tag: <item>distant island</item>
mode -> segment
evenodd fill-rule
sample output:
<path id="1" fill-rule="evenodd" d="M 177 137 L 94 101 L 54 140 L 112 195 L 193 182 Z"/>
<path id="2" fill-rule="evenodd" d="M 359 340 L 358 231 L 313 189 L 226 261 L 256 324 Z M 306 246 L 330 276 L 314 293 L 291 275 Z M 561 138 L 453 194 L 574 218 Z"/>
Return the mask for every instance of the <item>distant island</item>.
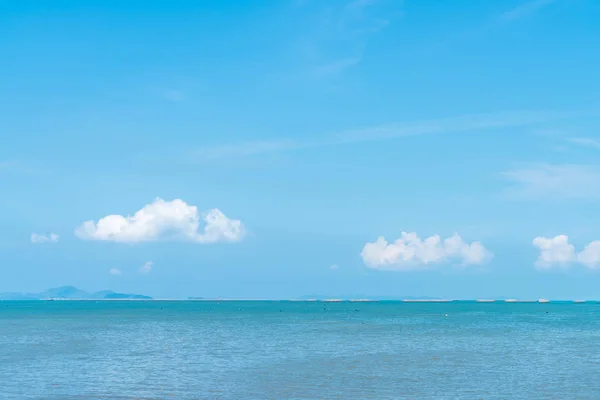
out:
<path id="1" fill-rule="evenodd" d="M 152 297 L 138 294 L 134 294 L 118 293 L 113 291 L 107 290 L 90 293 L 72 286 L 64 286 L 62 287 L 54 288 L 38 293 L 0 293 L 0 300 L 86 300 L 125 300 L 129 299 L 142 300 L 152 300 Z"/>

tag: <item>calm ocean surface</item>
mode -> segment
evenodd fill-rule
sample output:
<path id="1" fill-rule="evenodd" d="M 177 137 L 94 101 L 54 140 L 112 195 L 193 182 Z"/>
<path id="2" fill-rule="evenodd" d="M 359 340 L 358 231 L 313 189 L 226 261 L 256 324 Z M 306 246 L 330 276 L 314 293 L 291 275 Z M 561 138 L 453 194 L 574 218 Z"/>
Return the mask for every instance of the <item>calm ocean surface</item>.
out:
<path id="1" fill-rule="evenodd" d="M 357 303 L 289 302 L 110 302 L 0 302 L 0 399 L 225 399 L 230 400 L 295 399 L 600 399 L 600 303 L 412 303 L 390 302 Z"/>

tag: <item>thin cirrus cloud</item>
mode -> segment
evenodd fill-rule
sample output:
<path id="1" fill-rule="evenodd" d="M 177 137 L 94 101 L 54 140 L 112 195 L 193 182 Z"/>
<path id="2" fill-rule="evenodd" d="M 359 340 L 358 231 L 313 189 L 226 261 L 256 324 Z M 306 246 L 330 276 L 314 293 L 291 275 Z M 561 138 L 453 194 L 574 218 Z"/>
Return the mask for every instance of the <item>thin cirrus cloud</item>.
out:
<path id="1" fill-rule="evenodd" d="M 600 198 L 600 167 L 595 165 L 565 164 L 557 164 L 538 163 L 523 165 L 502 173 L 503 177 L 511 184 L 504 192 L 505 197 L 515 199 L 543 199 L 552 200 Z"/>
<path id="2" fill-rule="evenodd" d="M 402 232 L 401 237 L 390 244 L 381 236 L 374 242 L 365 243 L 361 255 L 366 266 L 373 269 L 403 271 L 427 268 L 433 264 L 447 263 L 452 261 L 457 262 L 461 265 L 477 265 L 487 263 L 494 255 L 479 242 L 467 243 L 457 234 L 443 240 L 437 235 L 431 236 L 423 240 L 415 233 Z"/>
<path id="3" fill-rule="evenodd" d="M 537 12 L 543 8 L 557 1 L 555 0 L 532 0 L 524 2 L 511 10 L 504 12 L 501 16 L 501 20 L 506 21 L 511 21 L 526 17 L 533 14 Z"/>
<path id="4" fill-rule="evenodd" d="M 575 137 L 571 138 L 568 138 L 567 141 L 582 146 L 589 147 L 597 149 L 600 149 L 600 140 L 592 138 L 586 137 Z"/>
<path id="5" fill-rule="evenodd" d="M 153 266 L 153 262 L 149 261 L 145 263 L 139 268 L 139 273 L 143 274 L 147 274 L 151 272 Z"/>
<path id="6" fill-rule="evenodd" d="M 568 268 L 576 264 L 582 265 L 590 269 L 600 269 L 600 240 L 593 241 L 589 243 L 579 252 L 577 252 L 574 245 L 570 244 L 568 236 L 564 235 L 559 235 L 551 238 L 545 237 L 537 237 L 532 241 L 532 245 L 538 249 L 540 253 L 535 263 L 536 268 L 543 270 L 558 268 Z"/>
<path id="7" fill-rule="evenodd" d="M 35 165 L 29 162 L 25 162 L 16 160 L 0 160 L 0 175 L 12 175 L 32 177 L 42 177 L 47 176 L 52 173 L 46 168 L 43 168 Z"/>
<path id="8" fill-rule="evenodd" d="M 360 57 L 350 57 L 338 60 L 319 66 L 315 70 L 316 75 L 322 76 L 334 74 L 339 73 L 360 63 L 361 59 Z"/>
<path id="9" fill-rule="evenodd" d="M 189 155 L 193 161 L 207 161 L 254 156 L 276 153 L 357 143 L 380 141 L 427 134 L 437 134 L 459 132 L 480 131 L 511 127 L 526 126 L 557 119 L 571 117 L 574 113 L 526 112 L 511 111 L 507 112 L 467 115 L 458 117 L 419 121 L 410 123 L 398 123 L 382 125 L 361 129 L 344 131 L 340 133 L 303 140 L 289 140 L 279 139 L 261 140 L 223 145 L 207 146 L 194 151 Z"/>
<path id="10" fill-rule="evenodd" d="M 114 276 L 120 276 L 122 275 L 122 271 L 116 268 L 111 268 L 108 273 Z"/>
<path id="11" fill-rule="evenodd" d="M 157 198 L 155 201 L 143 207 L 132 216 L 112 215 L 105 216 L 96 222 L 92 220 L 85 222 L 75 230 L 75 235 L 81 239 L 86 240 L 107 241 L 129 243 L 147 242 L 165 240 L 178 240 L 204 244 L 220 242 L 237 242 L 243 238 L 245 231 L 244 227 L 240 220 L 230 219 L 216 208 L 200 214 L 196 206 L 188 205 L 185 201 L 178 199 L 167 201 Z M 204 229 L 200 230 L 202 220 Z"/>
<path id="12" fill-rule="evenodd" d="M 303 2 L 295 4 L 295 8 L 305 8 L 308 13 L 300 13 L 309 17 L 306 23 L 309 31 L 304 31 L 298 41 L 299 45 L 295 53 L 303 56 L 303 60 L 314 67 L 310 68 L 316 77 L 325 77 L 339 74 L 360 64 L 365 53 L 366 46 L 372 36 L 382 31 L 390 25 L 392 21 L 401 15 L 395 2 L 390 2 L 375 0 L 352 0 L 340 2 Z"/>
<path id="13" fill-rule="evenodd" d="M 32 233 L 30 237 L 31 243 L 36 244 L 52 243 L 56 243 L 59 241 L 60 237 L 58 234 L 54 233 L 44 234 Z"/>

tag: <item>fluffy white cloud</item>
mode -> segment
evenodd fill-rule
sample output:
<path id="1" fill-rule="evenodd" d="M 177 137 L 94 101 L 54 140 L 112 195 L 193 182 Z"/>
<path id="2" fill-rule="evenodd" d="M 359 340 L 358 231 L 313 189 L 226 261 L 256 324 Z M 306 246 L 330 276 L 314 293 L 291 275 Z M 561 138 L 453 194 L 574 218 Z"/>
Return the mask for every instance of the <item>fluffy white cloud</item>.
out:
<path id="1" fill-rule="evenodd" d="M 122 274 L 121 270 L 120 270 L 116 268 L 112 268 L 109 270 L 109 274 L 116 276 L 121 276 Z"/>
<path id="2" fill-rule="evenodd" d="M 591 269 L 595 269 L 600 268 L 600 241 L 597 240 L 592 242 L 585 246 L 584 250 L 578 254 L 578 261 L 587 267 Z"/>
<path id="3" fill-rule="evenodd" d="M 221 211 L 215 208 L 200 215 L 196 206 L 189 205 L 182 200 L 165 201 L 158 197 L 155 201 L 143 207 L 132 216 L 109 215 L 95 222 L 90 220 L 85 222 L 75 230 L 75 235 L 82 239 L 135 243 L 166 239 L 191 241 L 199 243 L 234 242 L 241 240 L 244 234 L 244 228 L 241 221 L 227 218 Z M 204 223 L 203 230 L 199 231 L 201 218 Z"/>
<path id="4" fill-rule="evenodd" d="M 573 245 L 569 244 L 567 235 L 559 235 L 553 238 L 537 237 L 533 240 L 533 245 L 539 249 L 540 253 L 535 265 L 541 269 L 549 269 L 556 265 L 563 266 L 567 266 L 571 263 L 576 260 L 576 253 Z"/>
<path id="5" fill-rule="evenodd" d="M 141 268 L 140 266 L 139 272 L 143 274 L 147 274 L 152 270 L 153 262 L 149 261 L 148 260 Z"/>
<path id="6" fill-rule="evenodd" d="M 575 263 L 579 263 L 591 269 L 600 268 L 600 241 L 594 241 L 586 245 L 584 249 L 580 252 L 576 252 L 575 247 L 570 243 L 567 235 L 558 235 L 553 238 L 537 237 L 533 240 L 533 245 L 540 250 L 540 254 L 535 264 L 539 269 L 549 269 L 555 267 L 568 267 Z"/>
<path id="7" fill-rule="evenodd" d="M 479 242 L 465 243 L 460 236 L 456 234 L 442 241 L 439 235 L 432 236 L 423 240 L 415 233 L 402 232 L 401 237 L 392 243 L 388 243 L 384 237 L 380 237 L 374 242 L 366 243 L 361 253 L 365 266 L 376 269 L 399 270 L 407 270 L 452 260 L 459 261 L 462 265 L 483 264 L 494 256 Z"/>
<path id="8" fill-rule="evenodd" d="M 58 234 L 54 233 L 47 234 L 42 234 L 32 233 L 30 238 L 32 243 L 36 244 L 49 243 L 54 243 L 58 242 L 60 237 Z"/>

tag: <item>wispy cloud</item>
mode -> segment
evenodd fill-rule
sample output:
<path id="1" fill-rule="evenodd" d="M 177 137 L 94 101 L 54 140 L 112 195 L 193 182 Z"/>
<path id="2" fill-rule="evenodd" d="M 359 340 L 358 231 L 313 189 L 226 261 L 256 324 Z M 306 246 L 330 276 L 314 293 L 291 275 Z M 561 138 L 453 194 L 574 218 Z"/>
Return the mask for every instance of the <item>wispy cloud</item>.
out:
<path id="1" fill-rule="evenodd" d="M 52 232 L 53 233 L 45 234 L 32 233 L 30 237 L 31 242 L 34 244 L 53 243 L 57 243 L 61 237 L 57 234 Z"/>
<path id="2" fill-rule="evenodd" d="M 109 274 L 116 276 L 120 276 L 122 275 L 122 271 L 116 268 L 112 268 L 109 270 Z"/>
<path id="3" fill-rule="evenodd" d="M 564 129 L 548 128 L 543 128 L 541 129 L 536 129 L 532 130 L 531 134 L 538 137 L 553 138 L 562 138 L 571 133 L 568 132 L 570 131 L 565 131 Z"/>
<path id="4" fill-rule="evenodd" d="M 309 28 L 300 39 L 302 52 L 309 60 L 314 76 L 323 77 L 338 74 L 358 65 L 362 61 L 365 49 L 371 36 L 380 32 L 390 25 L 391 21 L 398 16 L 398 12 L 390 12 L 390 7 L 396 10 L 401 2 L 382 0 L 353 0 L 341 3 L 314 1 L 315 2 L 303 1 L 301 7 L 310 9 L 310 16 L 307 24 Z"/>
<path id="5" fill-rule="evenodd" d="M 380 32 L 389 26 L 394 15 L 377 11 L 374 6 L 381 5 L 386 2 L 382 0 L 356 0 L 348 3 L 342 13 L 342 17 L 340 23 L 341 28 L 347 35 L 354 36 L 368 35 Z M 395 2 L 396 6 L 402 2 Z"/>
<path id="6" fill-rule="evenodd" d="M 24 175 L 29 176 L 45 176 L 49 174 L 49 169 L 43 169 L 22 161 L 10 160 L 6 160 L 4 161 L 0 161 L 0 174 Z"/>
<path id="7" fill-rule="evenodd" d="M 202 147 L 196 150 L 191 153 L 191 159 L 197 161 L 206 161 L 231 158 L 241 158 L 273 153 L 279 153 L 309 147 L 310 143 L 306 142 L 282 140 L 275 139 L 270 141 L 265 141 L 245 142 L 228 145 L 219 145 Z"/>
<path id="8" fill-rule="evenodd" d="M 536 129 L 532 131 L 533 135 L 547 139 L 549 142 L 554 144 L 555 148 L 560 151 L 566 151 L 575 146 L 566 146 L 569 144 L 596 149 L 600 149 L 600 139 L 596 137 L 583 136 L 587 130 L 580 127 L 571 127 L 564 128 L 550 128 Z"/>
<path id="9" fill-rule="evenodd" d="M 315 69 L 315 73 L 320 76 L 335 74 L 339 73 L 360 63 L 361 59 L 360 57 L 352 57 L 350 58 L 340 59 L 328 64 L 326 64 L 319 66 Z"/>
<path id="10" fill-rule="evenodd" d="M 577 137 L 575 138 L 568 138 L 567 141 L 576 144 L 583 146 L 591 147 L 593 148 L 600 149 L 600 140 L 598 139 L 583 137 Z"/>
<path id="11" fill-rule="evenodd" d="M 544 7 L 550 5 L 558 0 L 533 0 L 521 4 L 511 10 L 505 12 L 501 14 L 500 19 L 504 21 L 511 21 L 526 17 L 533 14 L 538 11 Z"/>
<path id="12" fill-rule="evenodd" d="M 525 126 L 565 117 L 572 115 L 565 113 L 537 112 L 501 112 L 497 113 L 476 114 L 458 117 L 419 121 L 410 123 L 396 123 L 345 131 L 333 134 L 301 140 L 272 139 L 204 147 L 193 152 L 191 156 L 195 160 L 203 161 L 227 158 L 235 158 L 321 147 L 341 145 L 355 143 L 379 141 L 418 135 L 491 130 L 499 128 Z"/>
<path id="13" fill-rule="evenodd" d="M 577 199 L 600 199 L 600 167 L 595 165 L 562 164 L 558 165 L 543 163 L 525 165 L 508 171 L 501 174 L 512 184 L 503 193 L 509 198 L 517 199 L 554 200 Z"/>
<path id="14" fill-rule="evenodd" d="M 151 271 L 153 266 L 153 262 L 149 261 L 145 263 L 139 268 L 139 273 L 143 274 L 147 274 Z"/>

